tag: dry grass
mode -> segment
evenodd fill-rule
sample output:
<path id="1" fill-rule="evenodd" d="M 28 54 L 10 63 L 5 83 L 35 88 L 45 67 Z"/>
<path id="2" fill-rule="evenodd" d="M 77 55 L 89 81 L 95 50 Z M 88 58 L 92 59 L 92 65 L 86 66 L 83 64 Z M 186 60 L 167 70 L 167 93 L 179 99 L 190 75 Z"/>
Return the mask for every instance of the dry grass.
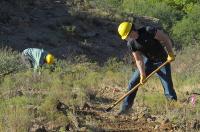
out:
<path id="1" fill-rule="evenodd" d="M 73 65 L 74 64 L 69 64 L 63 61 L 58 61 L 57 66 L 54 72 L 52 72 L 45 67 L 42 69 L 41 74 L 35 73 L 29 70 L 27 71 L 20 71 L 12 75 L 8 75 L 1 79 L 0 88 L 0 95 L 1 99 L 0 104 L 0 128 L 3 132 L 4 130 L 19 131 L 26 131 L 37 118 L 43 118 L 43 124 L 51 124 L 49 128 L 55 129 L 71 122 L 77 123 L 77 119 L 73 112 L 74 109 L 82 107 L 85 102 L 89 102 L 92 96 L 103 99 L 98 101 L 104 101 L 103 97 L 107 96 L 112 93 L 109 97 L 115 99 L 120 95 L 111 91 L 106 91 L 106 88 L 111 89 L 118 90 L 122 92 L 125 92 L 131 72 L 131 67 L 121 62 L 117 62 L 115 59 L 111 60 L 102 67 L 99 66 L 93 63 L 85 63 Z M 177 72 L 176 65 L 177 67 L 179 61 L 178 58 L 185 57 L 177 55 L 177 62 L 172 63 L 173 71 L 173 78 L 175 87 L 180 101 L 169 103 L 165 100 L 163 93 L 163 89 L 158 78 L 154 77 L 152 78 L 139 90 L 136 101 L 136 105 L 149 107 L 148 108 L 151 114 L 164 114 L 172 121 L 177 124 L 184 124 L 182 123 L 188 121 L 195 119 L 199 114 L 200 100 L 197 96 L 197 102 L 195 108 L 190 104 L 181 102 L 186 99 L 191 95 L 187 95 L 186 92 L 192 93 L 193 92 L 198 92 L 199 84 L 198 80 L 199 76 L 198 72 L 194 73 L 186 72 Z M 70 108 L 65 110 L 65 113 L 58 111 L 57 106 L 59 100 Z M 91 123 L 89 116 L 87 121 L 90 125 Z M 53 124 L 60 124 L 57 126 L 51 125 Z M 185 62 L 188 66 L 191 65 Z"/>

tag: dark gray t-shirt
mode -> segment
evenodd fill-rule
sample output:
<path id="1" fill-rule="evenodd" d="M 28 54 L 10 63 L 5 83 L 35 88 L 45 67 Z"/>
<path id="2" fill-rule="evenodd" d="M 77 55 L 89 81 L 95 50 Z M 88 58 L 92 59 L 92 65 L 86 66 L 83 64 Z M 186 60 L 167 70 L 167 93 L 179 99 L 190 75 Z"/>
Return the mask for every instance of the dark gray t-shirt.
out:
<path id="1" fill-rule="evenodd" d="M 127 45 L 131 52 L 139 51 L 151 61 L 155 62 L 166 61 L 167 57 L 167 53 L 164 48 L 157 39 L 154 38 L 157 31 L 157 29 L 153 27 L 149 26 L 147 26 L 137 30 L 139 34 L 139 37 L 134 41 L 129 41 L 128 40 Z"/>

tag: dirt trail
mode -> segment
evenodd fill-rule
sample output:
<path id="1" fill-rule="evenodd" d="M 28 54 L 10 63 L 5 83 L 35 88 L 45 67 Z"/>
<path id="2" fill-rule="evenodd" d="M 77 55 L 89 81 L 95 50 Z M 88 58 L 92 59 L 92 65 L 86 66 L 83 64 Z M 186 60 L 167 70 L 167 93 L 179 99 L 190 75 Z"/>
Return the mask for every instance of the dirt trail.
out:
<path id="1" fill-rule="evenodd" d="M 116 106 L 118 107 L 112 109 L 111 112 L 105 112 L 106 108 L 116 101 L 120 96 L 124 94 L 123 92 L 118 93 L 118 95 L 114 97 L 108 96 L 109 94 L 112 95 L 112 90 L 108 90 L 106 94 L 107 95 L 102 95 L 102 97 L 98 97 L 90 102 L 91 103 L 86 103 L 80 111 L 80 109 L 76 111 L 77 117 L 80 122 L 80 126 L 84 126 L 93 131 L 128 131 L 132 132 L 132 131 L 136 132 L 140 132 L 142 131 L 146 132 L 159 131 L 174 131 L 178 128 L 174 125 L 168 119 L 163 116 L 157 115 L 151 115 L 150 113 L 145 106 L 134 106 L 135 109 L 132 111 L 127 115 L 120 115 L 120 116 L 116 114 L 118 112 L 119 106 Z"/>
<path id="2" fill-rule="evenodd" d="M 21 4 L 11 0 L 0 0 L 0 46 L 7 46 L 11 47 L 15 50 L 21 51 L 26 48 L 33 47 L 43 48 L 51 51 L 59 58 L 72 60 L 76 60 L 77 56 L 82 59 L 86 59 L 97 62 L 106 62 L 109 58 L 114 57 L 121 59 L 123 59 L 125 54 L 127 54 L 127 48 L 116 34 L 117 22 L 105 18 L 101 18 L 97 16 L 92 16 L 92 13 L 81 11 L 68 10 L 76 4 L 73 0 L 21 0 Z M 134 106 L 135 110 L 126 116 L 116 116 L 119 105 L 110 112 L 105 112 L 106 108 L 117 100 L 120 96 L 124 94 L 122 91 L 115 95 L 113 95 L 113 89 L 106 89 L 108 90 L 103 92 L 107 94 L 97 95 L 83 106 L 83 108 L 78 108 L 73 111 L 73 122 L 67 126 L 67 130 L 87 131 L 88 129 L 94 131 L 135 131 L 133 132 L 142 131 L 146 132 L 153 131 L 173 131 L 177 130 L 177 126 L 173 124 L 166 117 L 159 115 L 151 115 L 145 106 Z M 51 131 L 56 131 L 60 127 L 59 124 L 53 124 L 58 126 L 48 130 Z M 62 111 L 65 113 L 67 108 Z M 48 128 L 48 123 L 47 127 L 44 128 Z"/>
<path id="3" fill-rule="evenodd" d="M 134 104 L 134 109 L 130 111 L 127 115 L 117 115 L 118 110 L 120 104 L 113 108 L 110 112 L 106 112 L 105 110 L 120 97 L 124 94 L 124 91 L 118 91 L 117 93 L 113 93 L 114 89 L 109 87 L 102 93 L 97 90 L 97 94 L 89 94 L 89 99 L 81 106 L 68 106 L 62 102 L 58 102 L 58 104 L 55 104 L 57 107 L 56 113 L 61 112 L 68 120 L 67 124 L 63 124 L 55 123 L 51 121 L 44 122 L 46 117 L 38 117 L 30 128 L 31 132 L 35 132 L 37 130 L 42 129 L 49 132 L 61 131 L 61 128 L 64 128 L 64 131 L 73 131 L 88 132 L 86 131 L 99 132 L 109 131 L 116 132 L 142 132 L 140 131 L 149 132 L 155 131 L 158 132 L 167 132 L 188 131 L 198 131 L 200 127 L 200 123 L 199 120 L 186 120 L 184 113 L 179 113 L 178 115 L 184 118 L 177 123 L 173 123 L 173 119 L 170 119 L 168 115 L 165 112 L 165 107 L 162 111 L 162 107 L 160 110 L 160 113 L 153 115 L 149 108 L 143 104 L 137 103 Z M 170 109 L 175 112 L 179 112 L 181 111 L 171 106 L 168 111 L 170 111 Z M 37 110 L 34 106 L 32 111 Z M 187 112 L 193 112 L 188 109 Z"/>

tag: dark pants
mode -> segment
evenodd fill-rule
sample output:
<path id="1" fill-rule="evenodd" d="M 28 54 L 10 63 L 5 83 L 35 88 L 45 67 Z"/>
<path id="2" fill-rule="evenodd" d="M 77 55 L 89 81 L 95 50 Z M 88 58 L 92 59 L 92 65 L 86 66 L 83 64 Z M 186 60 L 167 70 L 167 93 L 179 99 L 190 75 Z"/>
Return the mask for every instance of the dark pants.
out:
<path id="1" fill-rule="evenodd" d="M 177 100 L 177 96 L 175 91 L 173 87 L 172 79 L 171 74 L 171 69 L 170 64 L 168 64 L 163 67 L 156 73 L 160 79 L 161 82 L 164 89 L 164 93 L 167 99 L 172 100 Z M 125 98 L 125 99 L 121 107 L 121 108 L 120 112 L 124 112 L 130 108 L 132 107 L 136 94 L 138 90 L 137 88 L 137 90 Z M 151 73 L 163 63 L 164 62 L 157 62 L 155 63 L 150 61 L 146 59 L 145 62 L 145 71 L 147 76 Z M 132 75 L 131 79 L 128 86 L 128 90 L 130 90 L 136 85 L 140 82 L 140 74 L 138 70 L 136 70 Z"/>

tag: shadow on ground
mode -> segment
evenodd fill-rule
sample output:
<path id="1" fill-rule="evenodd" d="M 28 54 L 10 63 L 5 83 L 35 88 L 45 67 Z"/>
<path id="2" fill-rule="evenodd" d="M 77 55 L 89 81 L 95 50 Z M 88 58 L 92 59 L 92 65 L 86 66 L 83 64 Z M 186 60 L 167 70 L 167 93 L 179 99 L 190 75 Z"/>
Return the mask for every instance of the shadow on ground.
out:
<path id="1" fill-rule="evenodd" d="M 115 57 L 121 59 L 122 59 L 126 50 L 126 46 L 123 43 L 119 38 L 117 34 L 117 27 L 118 23 L 104 18 L 97 17 L 86 11 L 78 11 L 71 10 L 76 3 L 72 0 L 29 0 L 18 0 L 14 1 L 10 0 L 2 0 L 0 3 L 0 45 L 3 47 L 7 46 L 21 52 L 24 48 L 33 47 L 42 48 L 51 52 L 56 55 L 57 58 L 71 60 L 73 61 L 78 60 L 88 60 L 100 63 L 106 62 L 109 58 Z"/>

